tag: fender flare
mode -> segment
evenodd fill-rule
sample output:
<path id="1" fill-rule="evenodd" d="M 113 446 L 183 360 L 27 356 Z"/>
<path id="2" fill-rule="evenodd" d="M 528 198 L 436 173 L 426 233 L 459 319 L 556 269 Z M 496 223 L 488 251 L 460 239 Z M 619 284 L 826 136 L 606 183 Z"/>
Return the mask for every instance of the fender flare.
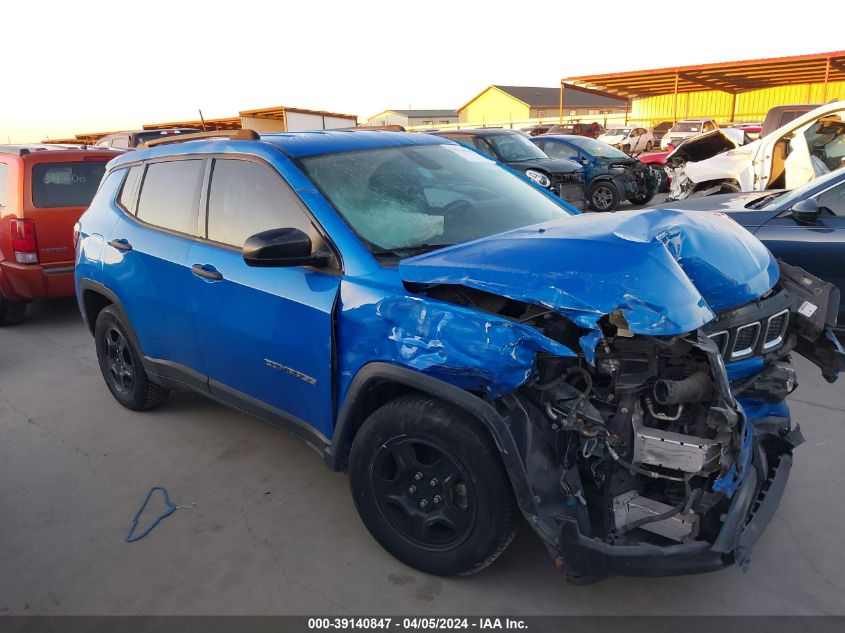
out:
<path id="1" fill-rule="evenodd" d="M 343 468 L 341 460 L 346 448 L 351 444 L 355 432 L 354 423 L 357 408 L 362 406 L 364 397 L 372 386 L 384 382 L 400 384 L 442 400 L 464 411 L 478 420 L 490 434 L 500 454 L 521 510 L 532 525 L 536 525 L 538 513 L 524 463 L 515 440 L 506 421 L 490 403 L 456 386 L 414 370 L 389 363 L 376 361 L 369 363 L 360 369 L 351 383 L 337 418 L 331 444 L 324 454 L 327 465 L 337 472 Z"/>
<path id="2" fill-rule="evenodd" d="M 111 290 L 101 283 L 88 278 L 83 278 L 78 280 L 80 312 L 84 323 L 93 337 L 95 324 L 89 321 L 85 301 L 85 295 L 86 291 L 92 291 L 105 297 L 110 301 L 113 307 L 118 313 L 125 328 L 132 344 L 144 358 L 143 349 L 119 297 Z"/>
<path id="3" fill-rule="evenodd" d="M 616 178 L 609 174 L 601 174 L 591 179 L 585 186 L 588 190 L 594 183 L 604 182 L 609 183 L 614 186 L 621 197 L 622 193 L 620 192 L 625 188 L 620 188 L 619 184 Z"/>

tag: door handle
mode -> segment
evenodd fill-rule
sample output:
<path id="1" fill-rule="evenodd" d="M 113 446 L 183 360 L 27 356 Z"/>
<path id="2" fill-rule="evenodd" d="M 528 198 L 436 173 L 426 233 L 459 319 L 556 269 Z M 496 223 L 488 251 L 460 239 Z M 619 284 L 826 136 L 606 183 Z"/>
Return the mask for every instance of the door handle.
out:
<path id="1" fill-rule="evenodd" d="M 211 265 L 201 264 L 193 264 L 191 268 L 192 273 L 197 276 L 216 281 L 223 280 L 223 275 Z"/>
<path id="2" fill-rule="evenodd" d="M 119 250 L 124 251 L 131 251 L 132 247 L 130 243 L 124 238 L 110 240 L 109 245 Z"/>

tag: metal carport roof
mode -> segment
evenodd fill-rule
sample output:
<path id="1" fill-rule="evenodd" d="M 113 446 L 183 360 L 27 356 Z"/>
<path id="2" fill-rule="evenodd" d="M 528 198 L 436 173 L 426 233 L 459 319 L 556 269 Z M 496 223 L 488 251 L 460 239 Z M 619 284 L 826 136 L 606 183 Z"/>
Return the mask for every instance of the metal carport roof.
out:
<path id="1" fill-rule="evenodd" d="M 562 85 L 569 84 L 592 89 L 597 89 L 627 97 L 645 97 L 679 93 L 715 90 L 735 94 L 747 91 L 793 84 L 822 83 L 845 80 L 845 51 L 830 52 L 796 56 L 716 63 L 655 69 L 570 77 L 561 80 Z"/>

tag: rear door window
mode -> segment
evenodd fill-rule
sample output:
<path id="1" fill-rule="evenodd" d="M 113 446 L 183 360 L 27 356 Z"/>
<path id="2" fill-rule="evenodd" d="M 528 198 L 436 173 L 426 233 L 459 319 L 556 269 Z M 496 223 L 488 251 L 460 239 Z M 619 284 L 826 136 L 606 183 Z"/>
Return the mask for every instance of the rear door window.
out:
<path id="1" fill-rule="evenodd" d="M 209 194 L 207 226 L 207 236 L 210 240 L 242 248 L 248 237 L 263 231 L 280 228 L 296 228 L 312 236 L 312 224 L 295 195 L 284 183 L 281 177 L 263 165 L 250 161 L 217 159 L 214 164 Z"/>
<path id="2" fill-rule="evenodd" d="M 190 159 L 153 163 L 148 165 L 141 189 L 137 209 L 137 215 L 140 220 L 156 226 L 194 236 L 197 230 L 198 198 L 203 177 L 205 160 L 199 159 Z"/>
<path id="3" fill-rule="evenodd" d="M 35 207 L 42 208 L 71 207 L 87 207 L 95 194 L 105 171 L 106 161 L 79 161 L 77 162 L 63 162 L 39 163 L 32 166 L 31 178 L 32 202 Z"/>
<path id="4" fill-rule="evenodd" d="M 136 165 L 130 169 L 121 189 L 118 199 L 118 203 L 122 208 L 130 213 L 134 214 L 136 210 L 137 194 L 138 185 L 143 174 L 143 165 Z"/>

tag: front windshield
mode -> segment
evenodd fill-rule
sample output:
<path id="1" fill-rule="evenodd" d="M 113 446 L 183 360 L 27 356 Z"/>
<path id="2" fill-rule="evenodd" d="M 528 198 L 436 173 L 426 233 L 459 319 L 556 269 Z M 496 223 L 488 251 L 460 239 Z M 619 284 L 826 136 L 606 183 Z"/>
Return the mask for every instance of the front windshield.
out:
<path id="1" fill-rule="evenodd" d="M 599 158 L 618 159 L 629 159 L 629 156 L 608 144 L 588 137 L 569 138 L 569 142 L 591 156 Z"/>
<path id="2" fill-rule="evenodd" d="M 536 145 L 522 135 L 506 133 L 504 134 L 495 134 L 482 137 L 491 144 L 502 161 L 506 163 L 548 158 Z"/>
<path id="3" fill-rule="evenodd" d="M 790 191 L 772 194 L 772 196 L 766 196 L 764 199 L 755 201 L 748 208 L 752 208 L 766 210 L 775 210 L 776 207 L 787 209 L 799 201 L 808 197 L 807 192 L 810 189 L 816 189 L 823 190 L 829 183 L 831 184 L 841 179 L 845 166 L 817 178 L 806 184 Z"/>
<path id="4" fill-rule="evenodd" d="M 680 122 L 673 126 L 670 131 L 672 132 L 693 133 L 697 133 L 702 131 L 702 124 L 699 122 Z"/>
<path id="5" fill-rule="evenodd" d="M 401 257 L 447 245 L 455 244 L 564 217 L 577 213 L 543 193 L 533 185 L 473 151 L 459 145 L 458 144 L 409 146 L 327 154 L 303 158 L 299 162 L 306 173 L 373 253 Z"/>
<path id="6" fill-rule="evenodd" d="M 610 129 L 605 132 L 605 135 L 610 136 L 626 136 L 630 133 L 631 129 L 625 129 L 617 128 L 615 129 Z"/>

